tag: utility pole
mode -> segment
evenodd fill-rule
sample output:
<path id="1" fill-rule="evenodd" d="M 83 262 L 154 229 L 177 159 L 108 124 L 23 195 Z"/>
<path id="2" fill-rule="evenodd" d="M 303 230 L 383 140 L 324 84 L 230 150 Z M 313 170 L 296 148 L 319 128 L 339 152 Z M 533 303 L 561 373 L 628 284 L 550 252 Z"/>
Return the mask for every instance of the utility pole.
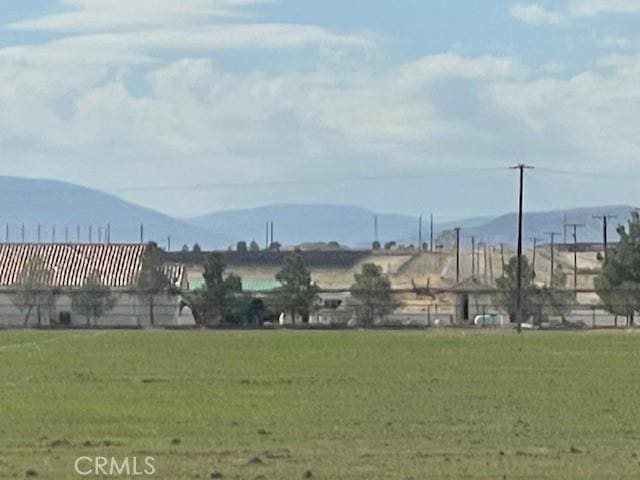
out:
<path id="1" fill-rule="evenodd" d="M 144 226 L 141 222 L 140 227 L 140 244 L 144 244 Z"/>
<path id="2" fill-rule="evenodd" d="M 167 239 L 167 252 L 171 252 L 171 236 L 168 236 Z"/>
<path id="3" fill-rule="evenodd" d="M 459 227 L 454 228 L 456 235 L 456 283 L 460 283 L 460 234 L 461 228 Z"/>
<path id="4" fill-rule="evenodd" d="M 603 215 L 594 215 L 592 218 L 597 219 L 602 221 L 603 229 L 603 235 L 604 255 L 605 261 L 607 256 L 608 250 L 608 219 L 617 219 L 618 217 L 614 215 L 609 215 L 605 214 Z"/>
<path id="5" fill-rule="evenodd" d="M 41 242 L 41 226 L 39 223 L 37 226 L 37 243 L 40 244 Z"/>
<path id="6" fill-rule="evenodd" d="M 270 226 L 270 244 L 271 246 L 274 242 L 274 221 L 271 221 Z"/>
<path id="7" fill-rule="evenodd" d="M 378 230 L 378 217 L 376 214 L 374 217 L 374 241 L 377 242 L 379 241 Z"/>
<path id="8" fill-rule="evenodd" d="M 578 290 L 577 289 L 577 279 L 578 275 L 577 262 L 577 229 L 587 227 L 583 224 L 567 224 L 567 226 L 573 229 L 574 253 L 574 289 Z"/>
<path id="9" fill-rule="evenodd" d="M 502 242 L 500 245 L 501 263 L 501 272 L 504 277 L 505 267 L 504 246 L 504 245 Z"/>
<path id="10" fill-rule="evenodd" d="M 418 244 L 418 251 L 421 252 L 422 252 L 422 244 L 423 224 L 423 217 L 421 216 L 419 217 L 419 221 Z"/>
<path id="11" fill-rule="evenodd" d="M 483 244 L 483 249 L 484 255 L 483 264 L 484 268 L 483 269 L 483 273 L 484 283 L 487 284 L 487 261 L 488 257 L 487 250 L 487 246 L 486 242 L 484 243 Z"/>
<path id="12" fill-rule="evenodd" d="M 524 178 L 524 171 L 527 169 L 532 169 L 532 167 L 521 163 L 511 169 L 519 170 L 519 181 L 518 226 L 517 253 L 517 287 L 516 308 L 517 324 L 518 332 L 521 332 L 522 316 L 522 250 L 523 228 Z"/>
<path id="13" fill-rule="evenodd" d="M 475 278 L 476 272 L 476 264 L 475 245 L 475 236 L 471 236 L 472 248 L 472 278 Z"/>
<path id="14" fill-rule="evenodd" d="M 490 273 L 491 285 L 493 285 L 495 284 L 495 280 L 493 266 L 493 246 L 489 251 L 489 263 Z"/>
<path id="15" fill-rule="evenodd" d="M 566 245 L 568 242 L 567 234 L 567 230 L 569 226 L 568 222 L 568 218 L 567 214 L 564 214 L 563 219 L 564 228 L 563 233 L 563 243 Z"/>
<path id="16" fill-rule="evenodd" d="M 430 216 L 430 251 L 433 252 L 434 250 L 434 218 L 432 213 Z"/>
<path id="17" fill-rule="evenodd" d="M 52 227 L 52 243 L 55 243 L 56 241 L 56 227 L 54 224 Z"/>
<path id="18" fill-rule="evenodd" d="M 111 224 L 109 223 L 108 222 L 107 227 L 105 233 L 105 239 L 107 244 L 110 244 L 111 242 Z"/>
<path id="19" fill-rule="evenodd" d="M 542 240 L 536 237 L 532 237 L 529 239 L 531 239 L 533 243 L 532 264 L 532 271 L 535 277 L 535 269 L 536 257 L 537 247 L 538 241 Z"/>
<path id="20" fill-rule="evenodd" d="M 555 237 L 561 234 L 558 232 L 545 232 L 545 234 L 550 236 L 550 280 L 549 285 L 553 288 L 554 270 L 554 255 Z"/>
<path id="21" fill-rule="evenodd" d="M 269 244 L 269 223 L 267 220 L 266 224 L 265 243 L 265 249 L 268 250 L 270 245 Z"/>

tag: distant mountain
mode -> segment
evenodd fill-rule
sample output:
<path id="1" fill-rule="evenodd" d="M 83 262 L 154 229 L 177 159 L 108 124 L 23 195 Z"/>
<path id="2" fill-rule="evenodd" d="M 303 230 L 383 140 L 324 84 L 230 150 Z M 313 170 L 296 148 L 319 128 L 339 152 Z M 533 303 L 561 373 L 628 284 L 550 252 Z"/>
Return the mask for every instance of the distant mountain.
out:
<path id="1" fill-rule="evenodd" d="M 547 232 L 554 231 L 560 233 L 555 241 L 564 242 L 564 222 L 566 217 L 568 223 L 585 225 L 577 230 L 577 236 L 578 242 L 602 242 L 602 221 L 593 217 L 607 214 L 617 216 L 617 219 L 609 220 L 608 236 L 611 241 L 617 241 L 618 237 L 616 230 L 617 224 L 626 224 L 631 212 L 637 208 L 626 205 L 616 205 L 601 207 L 588 207 L 555 211 L 526 213 L 524 217 L 524 234 L 526 243 L 531 243 L 530 237 L 538 237 L 546 242 L 549 238 Z M 502 215 L 482 225 L 464 229 L 464 233 L 467 237 L 473 235 L 479 239 L 493 243 L 515 244 L 517 240 L 517 214 Z M 573 242 L 572 228 L 567 228 L 567 242 Z"/>
<path id="2" fill-rule="evenodd" d="M 6 236 L 6 224 L 9 225 L 9 241 L 22 241 L 22 225 L 24 225 L 25 241 L 31 242 L 37 241 L 39 224 L 41 241 L 46 242 L 53 240 L 54 228 L 56 241 L 65 241 L 65 224 L 68 230 L 68 237 L 72 242 L 77 240 L 77 225 L 81 227 L 80 238 L 83 243 L 89 240 L 89 226 L 92 225 L 92 240 L 97 243 L 100 230 L 105 231 L 107 224 L 111 224 L 111 242 L 138 242 L 140 238 L 140 224 L 144 225 L 144 240 L 155 240 L 160 246 L 166 246 L 170 235 L 173 248 L 178 249 L 185 243 L 191 245 L 196 241 L 206 248 L 220 247 L 231 244 L 231 240 L 226 236 L 218 234 L 212 229 L 203 229 L 155 211 L 125 201 L 115 196 L 95 190 L 57 181 L 8 177 L 0 177 L 0 240 L 4 241 Z"/>
<path id="3" fill-rule="evenodd" d="M 255 240 L 262 246 L 266 243 L 266 223 L 274 220 L 274 240 L 286 245 L 320 241 L 336 241 L 341 244 L 353 247 L 370 247 L 374 237 L 374 216 L 378 216 L 378 238 L 381 242 L 392 241 L 409 244 L 418 242 L 418 233 L 419 219 L 408 215 L 392 214 L 380 214 L 366 208 L 337 205 L 275 205 L 248 209 L 217 212 L 185 220 L 196 226 L 220 231 L 235 239 L 248 241 Z M 488 222 L 492 217 L 470 219 L 459 222 L 433 225 L 436 233 L 458 224 L 471 227 Z M 424 218 L 423 240 L 427 241 L 429 234 L 429 219 Z"/>
<path id="4" fill-rule="evenodd" d="M 354 247 L 369 247 L 374 237 L 374 217 L 378 215 L 378 238 L 382 243 L 392 240 L 402 244 L 418 244 L 418 218 L 406 215 L 378 214 L 368 209 L 350 206 L 330 205 L 275 205 L 250 209 L 215 212 L 210 214 L 185 220 L 198 227 L 223 232 L 234 240 L 256 241 L 262 246 L 266 241 L 266 222 L 273 220 L 275 225 L 274 232 L 275 240 L 286 245 L 320 241 L 336 241 L 343 245 Z M 585 224 L 587 227 L 578 229 L 578 240 L 591 242 L 602 241 L 602 226 L 592 215 L 611 214 L 619 218 L 610 222 L 609 236 L 613 242 L 618 238 L 615 229 L 618 221 L 625 223 L 634 207 L 619 205 L 617 206 L 582 208 L 525 214 L 524 226 L 526 241 L 530 244 L 529 237 L 549 238 L 546 232 L 555 231 L 561 233 L 556 241 L 563 242 L 563 226 L 565 214 L 569 223 Z M 475 236 L 480 240 L 493 243 L 516 244 L 516 213 L 496 217 L 476 217 L 453 222 L 435 223 L 434 230 L 437 235 L 459 226 L 462 230 L 463 238 Z M 423 239 L 427 242 L 429 235 L 428 218 L 424 218 Z M 570 231 L 567 240 L 572 241 Z"/>
<path id="5" fill-rule="evenodd" d="M 5 177 L 0 177 L 0 241 L 5 239 L 5 224 L 9 225 L 9 241 L 21 241 L 23 224 L 26 242 L 37 241 L 39 225 L 41 242 L 52 241 L 54 227 L 56 242 L 64 241 L 66 227 L 69 240 L 76 241 L 78 224 L 81 228 L 80 240 L 87 243 L 91 224 L 93 242 L 98 241 L 99 231 L 111 224 L 111 242 L 138 242 L 140 238 L 140 224 L 144 225 L 144 240 L 154 240 L 164 247 L 170 235 L 173 250 L 179 250 L 183 244 L 192 245 L 197 242 L 205 249 L 225 248 L 241 240 L 247 241 L 256 240 L 262 247 L 265 243 L 266 223 L 274 221 L 274 239 L 285 245 L 296 245 L 309 242 L 336 241 L 345 246 L 368 248 L 374 237 L 374 217 L 378 217 L 378 237 L 381 242 L 395 241 L 401 244 L 418 244 L 418 218 L 407 215 L 379 214 L 365 208 L 336 205 L 276 205 L 250 209 L 217 212 L 194 218 L 180 220 L 99 191 L 58 181 Z M 561 232 L 558 241 L 562 241 L 564 215 L 570 222 L 587 225 L 578 231 L 578 241 L 601 241 L 601 224 L 592 215 L 610 214 L 619 217 L 610 222 L 609 236 L 612 242 L 618 239 L 614 229 L 618 223 L 625 223 L 634 207 L 620 205 L 614 206 L 527 213 L 525 217 L 525 235 L 527 239 L 534 236 L 547 240 L 546 231 Z M 516 240 L 516 214 L 508 214 L 496 218 L 484 217 L 434 224 L 436 235 L 459 225 L 463 230 L 463 238 L 474 236 L 487 242 L 513 244 Z M 423 238 L 427 242 L 429 235 L 428 218 L 424 217 Z"/>

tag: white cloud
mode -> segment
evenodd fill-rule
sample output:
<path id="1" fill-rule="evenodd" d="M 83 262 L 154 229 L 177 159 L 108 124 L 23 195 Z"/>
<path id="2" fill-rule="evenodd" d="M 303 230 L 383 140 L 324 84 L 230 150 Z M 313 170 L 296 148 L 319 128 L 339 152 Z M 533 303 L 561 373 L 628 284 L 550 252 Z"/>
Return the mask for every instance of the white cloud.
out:
<path id="1" fill-rule="evenodd" d="M 395 74 L 396 80 L 403 88 L 419 87 L 427 83 L 441 78 L 452 77 L 475 79 L 482 79 L 512 77 L 522 72 L 522 68 L 510 57 L 481 56 L 473 58 L 464 57 L 456 54 L 446 53 L 427 56 L 415 61 L 401 66 Z"/>
<path id="2" fill-rule="evenodd" d="M 640 150 L 640 139 L 637 134 L 636 121 L 637 113 L 640 109 L 640 86 L 637 81 L 640 70 L 640 56 L 615 56 L 602 63 L 603 70 L 588 70 L 567 79 L 547 77 L 526 81 L 497 83 L 492 88 L 496 103 L 543 138 L 548 138 L 560 134 L 565 144 L 578 154 L 577 161 L 582 169 L 589 167 L 597 170 L 603 161 L 621 168 L 632 166 Z"/>
<path id="3" fill-rule="evenodd" d="M 631 37 L 616 35 L 607 35 L 600 39 L 600 45 L 605 48 L 612 49 L 624 50 L 628 51 L 632 50 L 636 50 L 640 51 L 640 37 Z"/>
<path id="4" fill-rule="evenodd" d="M 345 50 L 360 53 L 373 48 L 378 40 L 372 33 L 338 33 L 315 25 L 247 22 L 246 7 L 270 3 L 275 0 L 59 0 L 59 5 L 64 11 L 10 24 L 13 30 L 52 32 L 55 38 L 44 42 L 0 48 L 0 60 L 21 64 L 33 63 L 51 65 L 133 65 L 164 61 L 160 57 L 177 54 L 210 54 L 215 51 L 248 49 L 281 50 L 312 48 L 333 53 L 341 53 Z"/>
<path id="5" fill-rule="evenodd" d="M 513 5 L 510 11 L 511 15 L 516 19 L 528 24 L 536 26 L 568 26 L 570 22 L 566 15 L 559 12 L 549 10 L 542 5 L 536 4 L 523 4 L 520 3 Z"/>
<path id="6" fill-rule="evenodd" d="M 525 161 L 548 160 L 550 153 L 595 166 L 604 158 L 632 165 L 640 152 L 635 116 L 640 107 L 640 59 L 633 55 L 609 55 L 592 67 L 567 78 L 562 64 L 529 65 L 514 56 L 433 54 L 400 64 L 370 65 L 362 53 L 376 52 L 379 42 L 371 34 L 341 33 L 314 25 L 250 23 L 246 17 L 217 23 L 217 12 L 245 13 L 241 6 L 255 2 L 189 0 L 185 1 L 156 0 L 136 4 L 141 11 L 158 2 L 169 8 L 143 24 L 141 12 L 122 22 L 115 17 L 124 2 L 114 0 L 66 1 L 69 11 L 13 26 L 58 31 L 53 41 L 0 48 L 0 148 L 13 173 L 58 177 L 95 186 L 250 181 L 358 174 L 371 171 L 416 171 L 447 162 L 451 169 L 481 161 L 484 165 L 509 164 L 515 152 L 526 152 Z M 278 67 L 266 66 L 274 54 L 312 59 L 303 69 L 294 60 Z M 231 69 L 218 53 L 223 50 L 248 61 L 243 68 Z M 346 51 L 350 61 L 348 70 L 315 60 L 338 57 Z M 69 33 L 77 20 L 63 15 L 85 15 L 86 25 Z M 158 198 L 156 206 L 170 210 L 177 199 Z M 213 192 L 203 196 L 203 209 L 219 197 Z M 206 21 L 188 11 L 208 7 Z M 555 21 L 537 12 L 538 23 Z M 98 16 L 102 7 L 110 15 Z M 264 61 L 252 63 L 258 55 Z"/>
<path id="7" fill-rule="evenodd" d="M 605 14 L 640 14 L 640 1 L 636 0 L 566 0 L 564 5 L 557 9 L 552 10 L 541 4 L 537 3 L 518 3 L 512 6 L 510 11 L 512 16 L 516 19 L 525 23 L 537 26 L 548 26 L 563 27 L 570 26 L 577 19 L 593 18 Z"/>
<path id="8" fill-rule="evenodd" d="M 576 17 L 595 17 L 604 14 L 614 13 L 615 14 L 640 14 L 640 1 L 636 0 L 569 0 L 567 10 L 570 15 Z"/>
<path id="9" fill-rule="evenodd" d="M 333 48 L 345 48 L 363 50 L 373 48 L 374 40 L 366 36 L 353 34 L 338 34 L 317 26 L 286 24 L 221 24 L 205 26 L 195 26 L 179 29 L 155 29 L 136 32 L 124 32 L 74 35 L 36 45 L 24 45 L 0 49 L 0 59 L 5 58 L 14 62 L 33 62 L 41 64 L 71 63 L 80 64 L 135 64 L 151 62 L 162 53 L 176 51 L 205 53 L 214 51 L 234 49 L 289 49 L 310 47 Z"/>
<path id="10" fill-rule="evenodd" d="M 9 27 L 18 30 L 26 30 L 60 32 L 78 32 L 124 30 L 137 30 L 151 27 L 155 28 L 204 22 L 219 18 L 240 16 L 243 8 L 270 2 L 272 0 L 136 0 L 132 1 L 120 0 L 59 0 L 59 6 L 64 11 L 13 23 Z"/>

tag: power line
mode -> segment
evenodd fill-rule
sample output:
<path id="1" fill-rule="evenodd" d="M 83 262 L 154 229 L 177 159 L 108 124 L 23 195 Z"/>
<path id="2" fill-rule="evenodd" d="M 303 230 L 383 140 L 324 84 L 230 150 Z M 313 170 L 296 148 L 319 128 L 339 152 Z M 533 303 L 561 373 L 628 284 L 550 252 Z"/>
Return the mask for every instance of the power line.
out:
<path id="1" fill-rule="evenodd" d="M 490 168 L 474 168 L 426 171 L 409 173 L 372 175 L 360 175 L 336 177 L 314 178 L 302 178 L 286 180 L 264 180 L 244 182 L 220 182 L 193 184 L 175 184 L 157 185 L 107 186 L 98 188 L 105 191 L 116 193 L 187 191 L 227 190 L 266 187 L 277 187 L 331 184 L 341 184 L 357 182 L 371 182 L 383 180 L 407 180 L 426 177 L 455 176 L 507 171 L 502 167 L 492 167 Z M 588 177 L 596 179 L 603 178 L 629 178 L 628 174 L 604 174 L 591 172 L 571 171 L 550 168 L 538 167 L 540 171 L 547 174 Z M 76 187 L 71 186 L 67 187 L 35 189 L 6 189 L 2 191 L 3 194 L 71 193 L 76 193 Z M 78 188 L 92 188 L 79 185 Z"/>
<path id="2" fill-rule="evenodd" d="M 473 174 L 506 171 L 501 167 L 492 168 L 475 168 L 427 171 L 399 174 L 391 174 L 351 176 L 316 178 L 304 178 L 285 180 L 267 180 L 244 182 L 221 182 L 179 185 L 173 184 L 153 186 L 149 185 L 104 187 L 104 190 L 123 193 L 128 192 L 149 192 L 182 191 L 225 189 L 235 189 L 264 187 L 310 185 L 325 184 L 340 184 L 354 182 L 364 182 L 382 180 L 409 179 L 439 176 L 457 176 L 465 174 Z M 12 193 L 57 193 L 74 192 L 76 187 L 37 189 L 33 190 L 25 189 L 6 189 L 2 191 L 3 194 Z M 77 186 L 81 188 L 87 187 Z"/>

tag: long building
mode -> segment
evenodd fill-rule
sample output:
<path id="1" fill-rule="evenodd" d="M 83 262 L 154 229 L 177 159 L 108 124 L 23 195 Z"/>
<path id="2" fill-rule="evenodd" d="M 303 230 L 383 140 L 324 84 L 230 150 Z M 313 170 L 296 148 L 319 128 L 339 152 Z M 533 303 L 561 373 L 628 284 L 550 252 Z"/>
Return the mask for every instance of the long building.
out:
<path id="1" fill-rule="evenodd" d="M 35 325 L 49 326 L 59 324 L 67 326 L 87 325 L 87 318 L 72 309 L 72 297 L 90 277 L 97 278 L 102 285 L 111 288 L 115 302 L 114 307 L 92 322 L 105 327 L 126 327 L 147 326 L 151 325 L 151 308 L 148 302 L 132 290 L 142 267 L 142 258 L 147 246 L 143 244 L 19 244 L 5 243 L 0 245 L 0 327 Z M 169 292 L 153 297 L 153 323 L 157 326 L 172 326 L 193 324 L 193 318 L 188 309 L 182 309 L 179 291 L 187 286 L 187 271 L 181 264 L 164 264 L 164 273 L 175 288 L 176 292 Z M 38 305 L 30 305 L 25 299 L 24 277 L 26 271 L 35 259 L 39 260 L 40 268 L 47 274 L 41 283 L 53 294 L 46 301 L 37 300 Z"/>

